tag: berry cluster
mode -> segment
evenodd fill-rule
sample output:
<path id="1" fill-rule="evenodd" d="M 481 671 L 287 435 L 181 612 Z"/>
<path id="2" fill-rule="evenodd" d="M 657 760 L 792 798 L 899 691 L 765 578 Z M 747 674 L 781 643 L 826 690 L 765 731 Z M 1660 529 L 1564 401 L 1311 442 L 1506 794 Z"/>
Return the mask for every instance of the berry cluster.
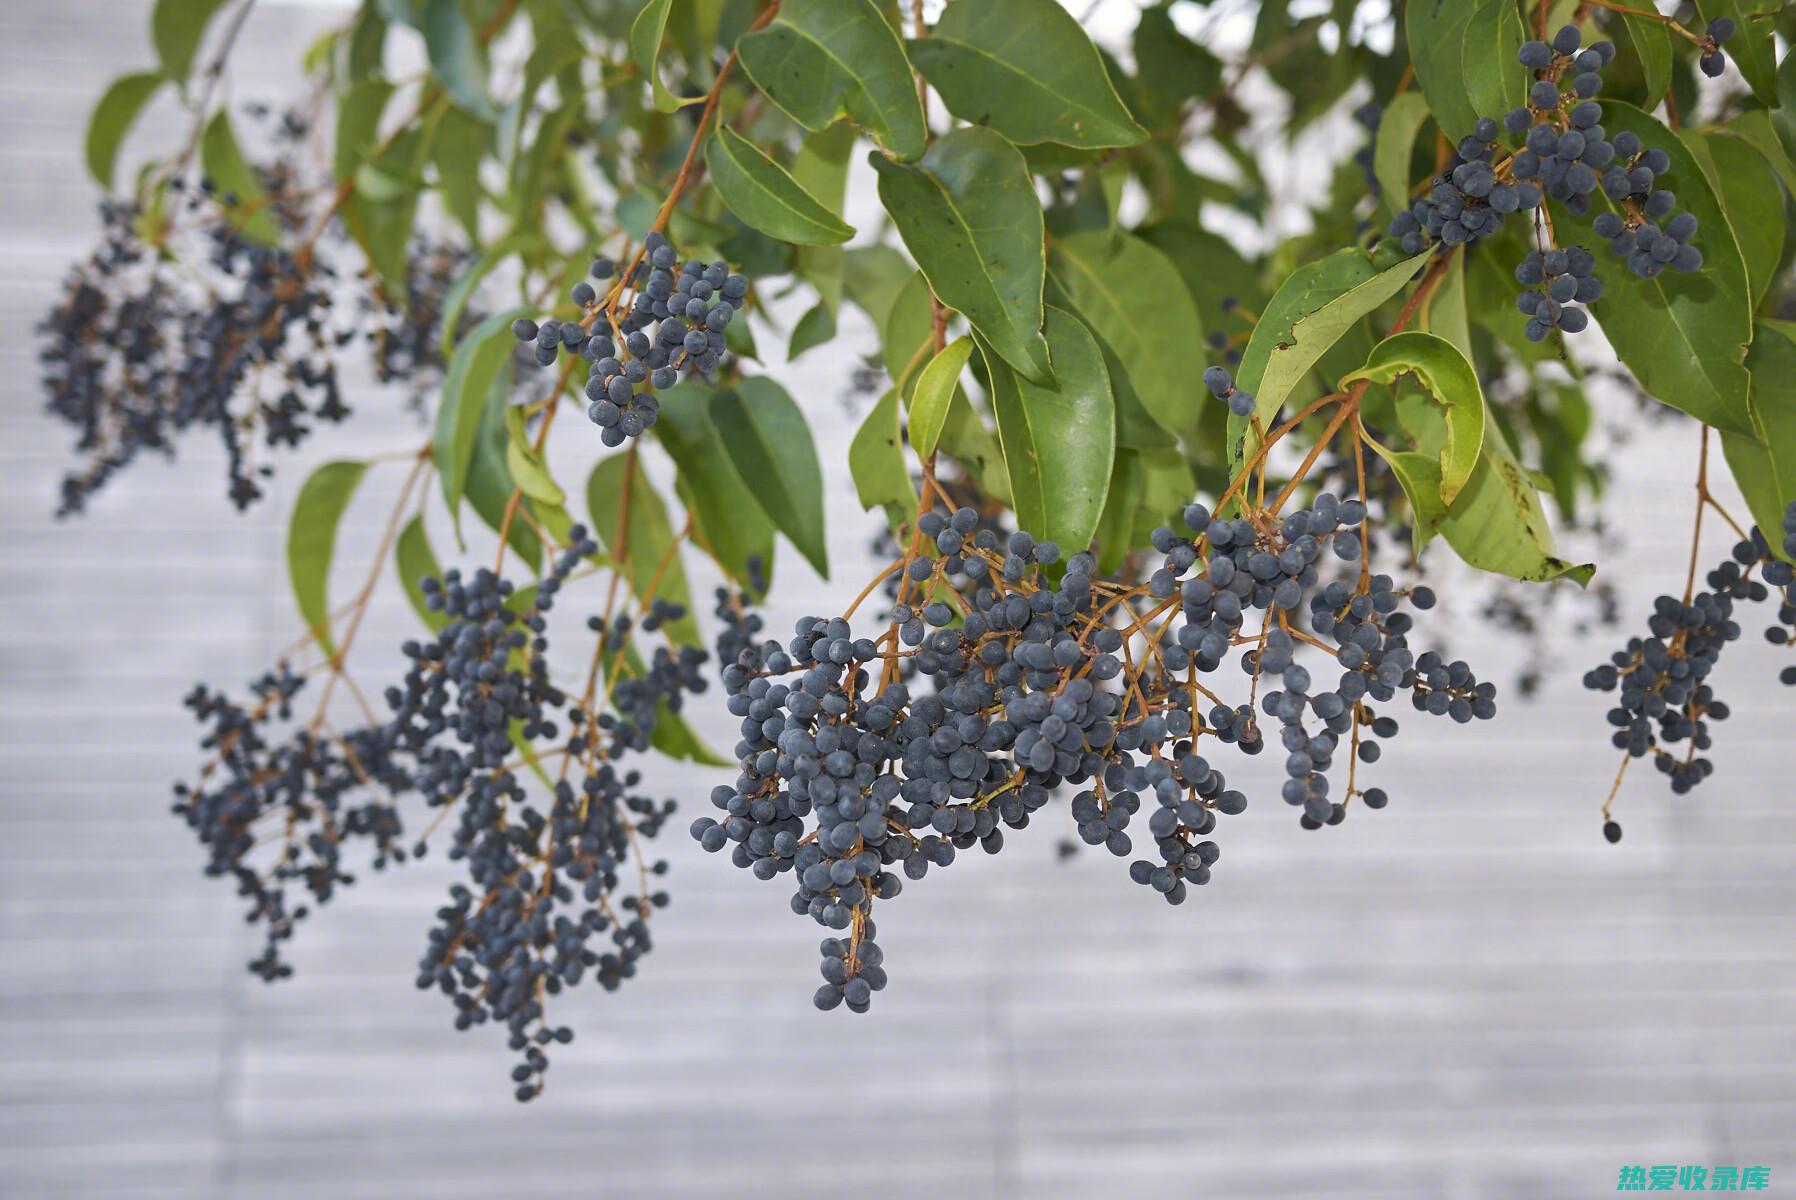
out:
<path id="1" fill-rule="evenodd" d="M 677 604 L 652 603 L 640 619 L 588 620 L 599 641 L 584 697 L 567 695 L 549 678 L 547 614 L 575 568 L 598 549 L 579 526 L 538 583 L 522 590 L 488 569 L 421 581 L 428 606 L 445 618 L 434 637 L 402 646 L 411 667 L 385 694 L 390 717 L 339 736 L 320 715 L 284 742 L 270 741 L 270 722 L 288 719 L 304 680 L 283 668 L 254 684 L 255 703 L 247 709 L 201 686 L 187 700 L 208 731 L 202 746 L 214 752 L 197 785 L 176 787 L 176 809 L 209 849 L 208 873 L 233 876 L 267 934 L 267 947 L 250 969 L 269 981 L 292 973 L 278 952 L 308 908 L 286 894 L 292 884 L 321 904 L 351 880 L 343 853 L 356 838 L 373 842 L 376 868 L 426 854 L 424 836 L 405 848 L 397 801 L 412 794 L 438 813 L 431 830 L 456 813 L 448 856 L 467 865 L 468 879 L 451 887 L 419 964 L 418 987 L 439 990 L 454 1002 L 456 1028 L 501 1023 L 521 1059 L 512 1072 L 520 1100 L 541 1091 L 549 1045 L 571 1041 L 572 1030 L 548 1022 L 547 997 L 591 977 L 609 991 L 631 976 L 651 946 L 649 915 L 668 900 L 652 883 L 667 867 L 646 857 L 644 842 L 660 832 L 674 805 L 643 794 L 641 774 L 618 765 L 630 753 L 646 753 L 662 715 L 680 712 L 685 695 L 705 690 L 702 649 L 658 647 L 649 664 L 637 669 L 629 641 L 635 628 L 651 631 L 685 614 Z M 257 849 L 278 841 L 274 864 L 260 865 Z M 525 786 L 529 773 L 542 778 L 546 801 Z M 597 704 L 599 677 L 608 680 L 607 707 Z"/>
<path id="2" fill-rule="evenodd" d="M 1217 816 L 1243 812 L 1248 801 L 1198 749 L 1203 737 L 1256 754 L 1264 743 L 1253 701 L 1264 678 L 1282 685 L 1260 696 L 1260 711 L 1279 722 L 1289 778 L 1283 793 L 1308 828 L 1340 823 L 1352 795 L 1381 808 L 1385 794 L 1349 783 L 1340 802 L 1330 801 L 1327 772 L 1343 747 L 1354 765 L 1374 762 L 1397 723 L 1371 707 L 1409 690 L 1418 710 L 1465 720 L 1493 715 L 1495 691 L 1464 666 L 1408 649 L 1412 619 L 1398 605 L 1432 606 L 1428 590 L 1398 591 L 1389 578 L 1352 570 L 1359 582 L 1323 581 L 1325 559 L 1358 563 L 1363 505 L 1323 494 L 1307 509 L 1279 518 L 1266 511 L 1226 519 L 1195 503 L 1183 514 L 1188 533 L 1157 529 L 1152 540 L 1162 558 L 1144 588 L 1101 577 L 1089 552 L 1061 561 L 1059 547 L 1018 532 L 1003 540 L 969 508 L 922 513 L 916 531 L 934 553 L 913 552 L 898 563 L 899 589 L 883 634 L 857 634 L 848 617 L 802 617 L 788 643 L 756 639 L 759 622 L 728 603 L 718 651 L 730 713 L 741 719 L 738 778 L 711 795 L 720 815 L 699 817 L 690 830 L 700 844 L 764 879 L 793 877 L 792 910 L 826 927 L 817 1006 L 864 1011 L 887 978 L 872 907 L 975 846 L 993 854 L 1067 783 L 1077 789 L 1070 806 L 1081 839 L 1125 858 L 1136 854 L 1130 822 L 1146 806 L 1153 852 L 1130 863 L 1129 876 L 1177 903 L 1211 876 Z M 1252 681 L 1248 702 L 1230 706 L 1199 682 L 1245 646 L 1238 659 Z M 1319 687 L 1298 659 L 1309 646 L 1337 659 L 1339 683 Z M 1251 610 L 1264 614 L 1258 634 L 1243 629 Z"/>
<path id="3" fill-rule="evenodd" d="M 143 214 L 133 205 L 111 201 L 102 207 L 105 230 L 98 250 L 72 271 L 61 298 L 39 328 L 46 341 L 40 354 L 50 411 L 79 430 L 78 446 L 89 461 L 62 481 L 60 514 L 81 512 L 89 497 L 144 451 L 172 454 L 177 435 L 195 425 L 215 429 L 229 457 L 229 498 L 241 509 L 260 497 L 267 468 L 251 464 L 253 430 L 259 426 L 267 446 L 295 445 L 309 433 L 311 421 L 338 422 L 347 415 L 332 353 L 344 336 L 330 327 L 332 270 L 319 260 L 303 264 L 291 253 L 250 240 L 226 218 L 233 198 L 215 196 L 209 184 L 186 188 L 178 178 L 169 187 L 181 226 L 162 235 L 192 243 L 179 265 L 138 236 Z"/>
<path id="4" fill-rule="evenodd" d="M 1602 185 L 1606 195 L 1620 207 L 1620 213 L 1601 213 L 1592 224 L 1596 234 L 1609 239 L 1612 251 L 1627 262 L 1630 271 L 1643 278 L 1653 278 L 1668 266 L 1689 273 L 1701 268 L 1703 260 L 1700 250 L 1689 242 L 1698 229 L 1698 220 L 1692 213 L 1676 211 L 1676 193 L 1657 189 L 1657 181 L 1670 170 L 1670 158 L 1661 148 L 1642 150 L 1638 137 L 1624 131 L 1614 139 L 1618 160 L 1604 175 Z"/>
<path id="5" fill-rule="evenodd" d="M 1554 327 L 1571 334 L 1587 328 L 1588 314 L 1573 304 L 1587 304 L 1601 298 L 1602 283 L 1595 273 L 1595 257 L 1581 247 L 1530 252 L 1514 272 L 1517 282 L 1531 289 L 1518 293 L 1517 306 L 1528 319 L 1524 335 L 1531 341 L 1542 341 Z"/>
<path id="6" fill-rule="evenodd" d="M 1586 215 L 1599 190 L 1618 210 L 1597 215 L 1592 228 L 1636 274 L 1649 279 L 1668 266 L 1691 272 L 1702 267 L 1702 254 L 1690 241 L 1698 226 L 1693 214 L 1676 212 L 1676 194 L 1654 188 L 1672 164 L 1664 149 L 1644 149 L 1638 136 L 1627 130 L 1610 139 L 1601 123 L 1601 71 L 1615 59 L 1615 46 L 1603 40 L 1584 48 L 1576 25 L 1561 27 L 1551 43 L 1530 40 L 1519 49 L 1518 60 L 1534 75 L 1526 104 L 1507 113 L 1501 123 L 1484 116 L 1459 143 L 1453 160 L 1409 210 L 1398 214 L 1387 229 L 1406 253 L 1417 254 L 1433 243 L 1445 248 L 1479 241 L 1496 233 L 1508 213 L 1536 209 L 1549 197 L 1574 216 Z M 1575 334 L 1588 326 L 1588 313 L 1570 305 L 1593 302 L 1603 294 L 1592 255 L 1580 247 L 1541 246 L 1518 266 L 1516 278 L 1527 289 L 1516 298 L 1529 340 L 1541 341 L 1554 329 Z M 1521 146 L 1509 154 L 1498 140 L 1504 134 L 1521 137 Z M 1723 19 L 1724 35 L 1733 31 Z"/>
<path id="7" fill-rule="evenodd" d="M 409 788 L 409 774 L 392 760 L 378 728 L 361 728 L 341 734 L 305 727 L 282 741 L 270 737 L 273 723 L 291 719 L 293 701 L 306 681 L 283 667 L 250 684 L 254 702 L 247 707 L 201 684 L 192 689 L 184 703 L 206 730 L 200 745 L 210 756 L 194 785 L 176 784 L 173 811 L 192 829 L 207 853 L 206 874 L 231 877 L 248 903 L 247 922 L 263 927 L 263 950 L 248 967 L 267 982 L 287 977 L 292 971 L 279 952 L 309 912 L 308 902 L 290 897 L 290 886 L 322 905 L 355 879 L 345 868 L 343 850 L 358 841 L 371 842 L 375 868 L 406 861 L 401 822 L 388 794 Z M 264 842 L 278 845 L 272 863 L 261 864 L 254 853 Z"/>
<path id="8" fill-rule="evenodd" d="M 512 332 L 521 341 L 534 343 L 536 363 L 550 366 L 563 351 L 584 356 L 591 364 L 585 390 L 589 401 L 588 416 L 601 430 L 602 443 L 612 448 L 652 427 L 660 409 L 654 392 L 673 387 L 684 375 L 713 375 L 727 349 L 725 331 L 745 302 L 749 284 L 743 275 L 731 273 L 727 263 L 683 262 L 662 234 L 650 232 L 642 256 L 602 297 L 590 281 L 576 284 L 570 296 L 583 314 L 575 321 L 517 319 Z M 618 265 L 607 257 L 593 261 L 590 274 L 601 283 L 618 276 Z M 626 285 L 636 289 L 621 318 L 617 313 Z"/>
<path id="9" fill-rule="evenodd" d="M 1583 677 L 1586 688 L 1619 694 L 1608 714 L 1613 744 L 1633 759 L 1652 755 L 1655 767 L 1669 778 L 1671 790 L 1682 795 L 1711 775 L 1714 765 L 1703 753 L 1713 747 L 1709 722 L 1725 719 L 1730 711 L 1709 682 L 1724 647 L 1742 636 L 1734 603 L 1779 597 L 1778 623 L 1766 629 L 1767 641 L 1783 645 L 1792 641 L 1788 626 L 1796 625 L 1796 572 L 1784 558 L 1776 557 L 1766 536 L 1756 526 L 1706 578 L 1707 588 L 1682 600 L 1663 594 L 1655 600 L 1647 638 L 1631 638 L 1625 647 Z M 1796 558 L 1796 505 L 1793 501 L 1782 518 L 1784 556 Z M 1780 681 L 1796 686 L 1796 667 L 1783 668 Z M 1619 839 L 1619 827 L 1610 821 L 1605 829 L 1611 841 Z M 1680 743 L 1687 744 L 1683 754 L 1676 753 Z"/>

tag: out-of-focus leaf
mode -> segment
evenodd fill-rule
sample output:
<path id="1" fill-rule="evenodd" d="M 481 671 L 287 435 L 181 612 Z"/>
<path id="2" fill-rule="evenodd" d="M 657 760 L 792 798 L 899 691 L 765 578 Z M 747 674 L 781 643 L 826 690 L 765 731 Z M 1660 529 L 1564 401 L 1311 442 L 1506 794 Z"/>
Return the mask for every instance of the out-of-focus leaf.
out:
<path id="1" fill-rule="evenodd" d="M 314 470 L 301 487 L 290 518 L 286 546 L 289 576 L 299 613 L 325 656 L 333 657 L 338 653 L 331 628 L 328 584 L 338 524 L 368 466 L 365 462 L 344 460 L 325 463 Z"/>
<path id="2" fill-rule="evenodd" d="M 90 174 L 103 188 L 112 189 L 118 153 L 125 137 L 149 101 L 167 79 L 159 72 L 138 72 L 124 75 L 114 80 L 102 94 L 90 117 L 85 140 L 85 157 Z"/>

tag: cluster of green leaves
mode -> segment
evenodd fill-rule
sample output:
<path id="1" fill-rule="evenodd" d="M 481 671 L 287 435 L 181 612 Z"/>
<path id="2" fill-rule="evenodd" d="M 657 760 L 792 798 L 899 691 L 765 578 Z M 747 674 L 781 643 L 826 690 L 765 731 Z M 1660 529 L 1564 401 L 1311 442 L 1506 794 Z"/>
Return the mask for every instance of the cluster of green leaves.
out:
<path id="1" fill-rule="evenodd" d="M 427 198 L 464 231 L 475 257 L 447 301 L 444 378 L 429 456 L 455 539 L 469 508 L 531 566 L 574 519 L 522 408 L 538 421 L 551 373 L 517 379 L 509 322 L 582 278 L 591 253 L 638 246 L 677 185 L 666 232 L 686 257 L 724 258 L 757 282 L 749 319 L 732 324 L 729 377 L 671 389 L 650 437 L 670 458 L 682 518 L 624 456 L 593 450 L 587 515 L 611 550 L 627 515 L 619 568 L 639 591 L 671 553 L 659 594 L 687 599 L 679 531 L 741 581 L 785 539 L 820 574 L 828 571 L 821 459 L 801 404 L 765 372 L 758 343 L 779 336 L 793 359 L 835 340 L 847 305 L 873 326 L 885 387 L 846 450 L 859 501 L 901 526 L 914 515 L 920 462 L 951 466 L 1030 531 L 1074 547 L 1096 542 L 1108 568 L 1201 491 L 1220 493 L 1279 419 L 1360 380 L 1368 441 L 1402 483 L 1418 548 L 1438 537 L 1470 565 L 1521 579 L 1588 578 L 1592 567 L 1559 559 L 1547 515 L 1587 512 L 1604 475 L 1581 451 L 1593 422 L 1578 360 L 1521 338 L 1512 270 L 1531 245 L 1518 230 L 1453 255 L 1402 257 L 1376 235 L 1477 117 L 1514 107 L 1528 83 L 1514 53 L 1540 16 L 1536 0 L 1413 1 L 1380 29 L 1382 5 L 1261 3 L 1248 45 L 1225 63 L 1207 37 L 1220 19 L 1203 0 L 1166 0 L 1143 8 L 1125 57 L 1098 45 L 1059 0 L 948 0 L 927 29 L 886 0 L 365 0 L 350 21 L 308 50 L 307 63 L 332 100 L 337 213 L 390 295 L 403 295 L 406 249 Z M 1718 429 L 1730 464 L 1761 523 L 1796 495 L 1796 327 L 1778 319 L 1795 244 L 1786 235 L 1796 171 L 1796 71 L 1775 61 L 1774 34 L 1796 32 L 1768 0 L 1710 0 L 1704 15 L 1736 15 L 1739 82 L 1699 95 L 1690 45 L 1650 18 L 1546 0 L 1548 25 L 1578 18 L 1620 46 L 1604 122 L 1670 154 L 1680 202 L 1701 220 L 1705 269 L 1642 282 L 1614 264 L 1593 315 L 1641 391 Z M 1275 199 L 1268 153 L 1370 96 L 1383 108 L 1363 166 L 1345 145 L 1303 235 L 1224 238 L 1211 214 L 1262 227 Z M 154 22 L 160 67 L 120 78 L 101 100 L 88 141 L 89 166 L 109 184 L 125 130 L 164 85 L 193 93 L 200 42 L 221 0 L 160 0 Z M 329 532 L 361 475 L 357 463 L 325 466 L 301 493 L 291 558 L 301 611 L 314 626 L 328 615 Z M 246 201 L 256 180 L 222 110 L 199 114 L 201 168 Z M 1232 417 L 1198 382 L 1210 363 L 1227 364 L 1258 401 L 1254 420 Z M 437 559 L 422 521 L 396 540 L 402 578 Z M 454 336 L 472 298 L 508 288 L 518 301 Z M 1236 85 L 1250 72 L 1283 99 L 1250 114 Z M 403 42 L 421 48 L 429 71 L 413 79 L 389 75 Z M 1400 308 L 1421 299 L 1406 330 L 1387 338 Z M 505 520 L 515 493 L 529 520 Z M 1555 211 L 1561 238 L 1582 226 Z M 769 310 L 803 312 L 784 329 Z"/>

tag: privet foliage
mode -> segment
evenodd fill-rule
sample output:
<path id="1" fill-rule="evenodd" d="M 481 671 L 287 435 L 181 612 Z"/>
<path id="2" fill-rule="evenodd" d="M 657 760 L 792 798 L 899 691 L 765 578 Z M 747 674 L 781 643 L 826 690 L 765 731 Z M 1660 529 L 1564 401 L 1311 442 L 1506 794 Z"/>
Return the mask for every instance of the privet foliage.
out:
<path id="1" fill-rule="evenodd" d="M 1711 723 L 1728 715 L 1711 673 L 1753 601 L 1768 604 L 1767 648 L 1796 643 L 1796 326 L 1787 321 L 1796 70 L 1776 53 L 1796 19 L 1771 0 L 1425 3 L 1145 4 L 1128 44 L 1100 45 L 1058 0 L 370 0 L 305 52 L 309 92 L 278 114 L 227 104 L 230 53 L 254 0 L 157 0 L 151 66 L 121 75 L 97 103 L 84 150 L 104 201 L 105 235 L 43 325 L 49 407 L 79 433 L 60 508 L 74 514 L 144 450 L 172 454 L 194 425 L 224 440 L 233 503 L 255 503 L 282 450 L 350 412 L 340 369 L 361 362 L 425 411 L 428 439 L 318 466 L 296 491 L 286 555 L 304 634 L 239 701 L 203 684 L 189 696 L 205 759 L 174 805 L 267 936 L 252 971 L 280 979 L 295 926 L 366 864 L 389 867 L 440 848 L 463 870 L 425 937 L 416 982 L 451 999 L 457 1026 L 504 1025 L 520 1099 L 542 1090 L 551 1046 L 572 1038 L 550 1001 L 589 977 L 616 988 L 649 951 L 666 867 L 648 845 L 675 810 L 647 754 L 718 771 L 694 839 L 791 893 L 792 910 L 824 927 L 817 1007 L 865 1010 L 889 978 L 874 918 L 911 882 L 1050 817 L 1127 862 L 1127 875 L 1176 905 L 1212 878 L 1219 823 L 1251 802 L 1232 756 L 1272 752 L 1301 826 L 1320 830 L 1388 800 L 1368 779 L 1402 725 L 1492 719 L 1498 690 L 1428 631 L 1429 571 L 1453 556 L 1498 580 L 1483 600 L 1493 621 L 1535 630 L 1585 585 L 1585 620 L 1620 620 L 1597 564 L 1560 556 L 1553 528 L 1599 528 L 1609 472 L 1585 383 L 1600 377 L 1689 429 L 1698 516 L 1681 598 L 1673 565 L 1646 629 L 1584 681 L 1619 697 L 1609 716 L 1622 765 L 1646 756 L 1683 792 L 1713 772 Z M 790 394 L 761 348 L 781 339 L 788 359 L 828 346 L 859 356 L 864 417 L 843 453 L 888 565 L 843 613 L 814 613 L 773 637 L 758 614 L 781 539 L 827 576 L 822 456 L 807 420 L 837 398 Z M 350 674 L 363 614 L 384 580 L 404 591 L 423 626 L 390 686 L 363 688 Z M 338 523 L 382 475 L 404 473 L 375 559 L 355 596 L 329 594 Z M 1268 224 L 1292 165 L 1312 183 L 1306 233 L 1280 240 Z M 733 749 L 713 750 L 686 720 L 696 702 L 740 721 Z M 1738 544 L 1697 590 L 1704 521 L 1729 524 Z M 545 454 L 550 438 L 592 464 L 580 503 Z M 698 555 L 726 578 L 703 622 L 686 567 Z M 1723 457 L 1751 511 L 1730 515 L 1708 488 Z M 877 344 L 838 342 L 846 305 L 866 317 Z M 136 128 L 170 97 L 186 111 L 169 129 Z M 1619 362 L 1575 345 L 1594 323 Z M 672 463 L 673 495 L 652 483 L 648 458 Z M 122 147 L 155 151 L 121 181 Z M 477 521 L 496 550 L 465 549 Z M 422 76 L 389 68 L 421 51 Z"/>

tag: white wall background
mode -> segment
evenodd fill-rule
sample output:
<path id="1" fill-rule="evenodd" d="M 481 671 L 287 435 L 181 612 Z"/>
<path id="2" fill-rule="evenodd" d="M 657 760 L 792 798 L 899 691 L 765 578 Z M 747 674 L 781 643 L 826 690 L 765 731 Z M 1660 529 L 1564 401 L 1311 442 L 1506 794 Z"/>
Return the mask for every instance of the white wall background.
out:
<path id="1" fill-rule="evenodd" d="M 285 458 L 272 499 L 243 517 L 222 502 L 219 457 L 196 439 L 175 463 L 135 466 L 75 522 L 49 517 L 71 438 L 41 412 L 31 327 L 96 227 L 79 149 L 86 110 L 106 79 L 149 55 L 140 0 L 19 0 L 0 8 L 0 252 L 0 840 L 0 1197 L 93 1197 L 747 1196 L 984 1197 L 1187 1195 L 1442 1200 L 1607 1195 L 1622 1163 L 1766 1164 L 1777 1195 L 1796 1184 L 1796 950 L 1790 694 L 1744 646 L 1721 673 L 1737 715 L 1719 729 L 1721 770 L 1697 798 L 1675 799 L 1643 770 L 1623 794 L 1624 844 L 1602 844 L 1595 812 L 1614 768 L 1598 699 L 1575 680 L 1608 646 L 1564 644 L 1562 674 L 1533 705 L 1507 702 L 1497 722 L 1400 737 L 1380 767 L 1392 808 L 1306 835 L 1270 792 L 1227 828 L 1215 883 L 1178 911 L 1156 902 L 1105 855 L 1056 864 L 1054 820 L 910 889 L 880 920 L 893 982 L 866 1018 L 812 1011 L 817 929 L 789 915 L 784 893 L 699 852 L 677 824 L 665 837 L 675 899 L 640 978 L 615 997 L 584 990 L 560 1001 L 580 1038 L 557 1056 L 546 1096 L 526 1107 L 509 1099 L 507 1053 L 493 1033 L 454 1034 L 444 1002 L 412 990 L 412 965 L 448 870 L 442 858 L 356 887 L 301 935 L 294 981 L 268 989 L 241 970 L 254 945 L 226 885 L 204 880 L 186 830 L 167 814 L 167 786 L 196 762 L 180 694 L 197 678 L 237 686 L 297 631 L 282 579 L 281 530 L 302 463 Z M 1645 429 L 1614 466 L 1632 543 L 1610 568 L 1632 615 L 1681 578 L 1694 431 Z M 871 332 L 860 327 L 783 375 L 817 423 L 829 486 L 847 497 L 845 379 Z M 237 94 L 277 99 L 289 89 L 296 50 L 331 14 L 277 5 L 251 20 Z M 797 556 L 784 556 L 776 627 L 805 605 L 837 610 L 868 572 L 865 525 L 845 502 L 831 508 L 835 581 L 812 587 Z M 414 445 L 419 435 L 395 399 L 367 392 L 350 430 L 319 437 L 304 458 Z M 346 582 L 362 570 L 396 473 L 370 481 L 339 552 Z M 1521 647 L 1466 620 L 1455 648 L 1505 682 Z M 656 783 L 696 814 L 715 776 L 660 765 Z M 388 595 L 362 634 L 374 653 L 407 634 L 411 619 Z"/>

